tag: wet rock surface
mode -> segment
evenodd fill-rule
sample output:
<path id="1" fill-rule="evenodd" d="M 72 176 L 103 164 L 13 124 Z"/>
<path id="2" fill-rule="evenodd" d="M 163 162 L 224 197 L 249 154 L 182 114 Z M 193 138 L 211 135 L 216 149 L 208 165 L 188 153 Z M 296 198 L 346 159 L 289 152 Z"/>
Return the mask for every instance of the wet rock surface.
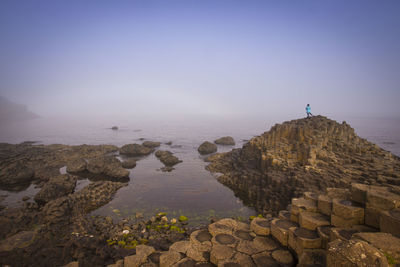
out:
<path id="1" fill-rule="evenodd" d="M 217 146 L 214 144 L 207 141 L 205 141 L 198 147 L 198 151 L 201 155 L 205 155 L 217 152 Z"/>
<path id="2" fill-rule="evenodd" d="M 119 150 L 119 151 L 121 155 L 134 156 L 144 156 L 148 155 L 153 152 L 153 149 L 139 144 L 129 144 L 122 146 Z"/>
<path id="3" fill-rule="evenodd" d="M 227 137 L 222 137 L 214 141 L 215 144 L 224 145 L 233 145 L 231 146 L 235 145 L 235 142 L 233 138 L 229 136 L 225 136 Z"/>
<path id="4" fill-rule="evenodd" d="M 155 155 L 165 166 L 166 167 L 171 167 L 177 164 L 182 162 L 182 160 L 180 160 L 175 156 L 174 156 L 172 152 L 169 151 L 159 150 L 157 151 L 156 151 Z"/>
<path id="5" fill-rule="evenodd" d="M 137 164 L 135 159 L 127 159 L 122 162 L 122 167 L 127 169 L 131 169 L 137 166 L 135 165 Z"/>
<path id="6" fill-rule="evenodd" d="M 129 173 L 130 172 L 122 167 L 122 163 L 116 158 L 113 156 L 103 156 L 91 159 L 90 159 L 87 165 L 87 171 L 90 173 L 101 177 L 102 176 L 108 177 L 117 181 L 128 181 Z"/>
<path id="7" fill-rule="evenodd" d="M 147 141 L 146 141 L 141 144 L 144 146 L 150 148 L 155 148 L 160 146 L 161 144 L 161 142 Z"/>
<path id="8" fill-rule="evenodd" d="M 234 149 L 230 152 L 215 155 L 207 159 L 212 162 L 207 168 L 213 172 L 223 173 L 218 180 L 232 189 L 246 204 L 254 206 L 261 213 L 276 213 L 280 210 L 285 209 L 291 198 L 300 196 L 305 191 L 321 192 L 330 187 L 349 187 L 351 182 L 358 182 L 370 184 L 395 186 L 400 184 L 400 161 L 398 157 L 359 137 L 355 134 L 354 129 L 344 122 L 340 124 L 323 116 L 316 116 L 311 118 L 290 121 L 275 125 L 267 132 L 250 140 L 240 149 Z"/>
<path id="9" fill-rule="evenodd" d="M 77 177 L 70 175 L 60 175 L 50 179 L 35 196 L 34 199 L 40 206 L 50 201 L 58 198 L 73 193 L 76 185 Z"/>

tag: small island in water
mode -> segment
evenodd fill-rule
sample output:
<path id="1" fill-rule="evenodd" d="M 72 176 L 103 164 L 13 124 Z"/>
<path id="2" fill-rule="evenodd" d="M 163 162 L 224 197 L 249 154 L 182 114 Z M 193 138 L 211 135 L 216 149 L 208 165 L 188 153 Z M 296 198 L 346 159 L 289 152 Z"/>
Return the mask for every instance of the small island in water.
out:
<path id="1" fill-rule="evenodd" d="M 0 143 L 0 189 L 9 192 L 25 190 L 33 185 L 37 188 L 32 198 L 26 197 L 22 206 L 15 207 L 0 203 L 0 264 L 15 266 L 326 266 L 392 266 L 400 263 L 400 158 L 357 135 L 347 122 L 339 123 L 322 116 L 315 117 L 294 120 L 275 125 L 268 131 L 247 141 L 242 147 L 218 154 L 216 144 L 208 142 L 199 149 L 199 154 L 207 163 L 206 169 L 213 173 L 218 181 L 231 189 L 244 204 L 257 212 L 249 217 L 211 218 L 205 225 L 190 225 L 191 218 L 181 214 L 171 214 L 161 211 L 146 219 L 138 213 L 135 218 L 123 218 L 116 220 L 109 216 L 93 215 L 94 211 L 110 202 L 118 191 L 126 187 L 130 179 L 129 170 L 141 165 L 141 158 L 154 154 L 164 166 L 162 171 L 170 172 L 182 162 L 179 155 L 160 149 L 160 142 L 146 141 L 140 144 L 126 144 L 120 147 L 112 145 L 42 145 L 29 142 L 18 144 Z M 91 180 L 89 184 L 80 187 L 78 182 L 84 178 Z M 235 144 L 233 138 L 224 138 L 225 146 Z"/>

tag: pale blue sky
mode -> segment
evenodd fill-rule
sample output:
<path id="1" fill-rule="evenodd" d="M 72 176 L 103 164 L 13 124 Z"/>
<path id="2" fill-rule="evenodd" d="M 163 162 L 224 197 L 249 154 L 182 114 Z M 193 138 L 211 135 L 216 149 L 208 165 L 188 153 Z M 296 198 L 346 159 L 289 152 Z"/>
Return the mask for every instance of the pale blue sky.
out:
<path id="1" fill-rule="evenodd" d="M 400 1 L 343 1 L 224 1 L 148 1 L 35 1 L 1 0 L 0 5 L 0 95 L 13 101 L 25 104 L 32 110 L 42 115 L 81 116 L 123 114 L 171 116 L 186 114 L 304 117 L 304 107 L 309 102 L 315 113 L 331 116 L 400 116 L 400 15 Z"/>

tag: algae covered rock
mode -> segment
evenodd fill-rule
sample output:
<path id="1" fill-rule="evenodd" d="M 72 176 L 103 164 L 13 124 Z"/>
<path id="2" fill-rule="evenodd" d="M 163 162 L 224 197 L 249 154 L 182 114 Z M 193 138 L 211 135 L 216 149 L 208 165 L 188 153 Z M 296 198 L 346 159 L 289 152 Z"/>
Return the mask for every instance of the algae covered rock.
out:
<path id="1" fill-rule="evenodd" d="M 34 173 L 33 169 L 30 168 L 26 166 L 20 162 L 16 162 L 2 167 L 0 167 L 0 186 L 9 186 L 16 185 L 29 182 L 33 179 Z"/>
<path id="2" fill-rule="evenodd" d="M 214 141 L 215 144 L 224 145 L 235 145 L 235 142 L 233 138 L 229 136 L 225 136 L 227 137 L 222 137 Z"/>
<path id="3" fill-rule="evenodd" d="M 35 201 L 39 204 L 44 204 L 54 199 L 73 193 L 76 185 L 77 177 L 70 175 L 60 175 L 50 179 L 34 197 Z"/>
<path id="4" fill-rule="evenodd" d="M 169 151 L 166 151 L 158 150 L 155 154 L 158 159 L 167 167 L 171 167 L 177 164 L 183 162 L 180 160 Z"/>
<path id="5" fill-rule="evenodd" d="M 198 152 L 202 155 L 204 155 L 214 153 L 217 151 L 217 146 L 214 144 L 207 141 L 204 141 L 198 148 Z"/>
<path id="6" fill-rule="evenodd" d="M 153 149 L 147 147 L 139 144 L 129 144 L 122 146 L 119 150 L 120 154 L 130 156 L 143 156 L 148 155 L 153 152 Z"/>
<path id="7" fill-rule="evenodd" d="M 159 142 L 150 141 L 146 141 L 142 143 L 142 145 L 148 148 L 153 148 L 158 147 L 162 144 Z"/>
<path id="8" fill-rule="evenodd" d="M 131 169 L 135 167 L 136 167 L 136 160 L 132 159 L 129 159 L 122 162 L 122 167 L 127 169 Z"/>
<path id="9" fill-rule="evenodd" d="M 83 159 L 79 159 L 72 161 L 67 164 L 67 166 L 66 171 L 69 173 L 77 173 L 86 171 L 87 167 L 87 164 L 85 160 Z"/>
<path id="10" fill-rule="evenodd" d="M 90 160 L 88 164 L 87 165 L 87 171 L 88 171 L 93 174 L 102 175 L 118 180 L 125 181 L 129 176 L 129 171 L 128 171 L 122 167 L 122 163 L 119 160 L 112 156 L 101 156 L 103 157 L 98 157 Z"/>

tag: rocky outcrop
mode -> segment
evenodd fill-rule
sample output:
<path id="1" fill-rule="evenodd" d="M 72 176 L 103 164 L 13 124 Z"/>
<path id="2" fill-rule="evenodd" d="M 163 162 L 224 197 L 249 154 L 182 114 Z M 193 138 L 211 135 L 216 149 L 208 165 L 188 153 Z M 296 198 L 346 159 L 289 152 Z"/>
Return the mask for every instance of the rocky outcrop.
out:
<path id="1" fill-rule="evenodd" d="M 198 147 L 198 151 L 201 155 L 205 155 L 209 154 L 214 153 L 217 151 L 217 146 L 214 144 L 207 141 L 205 141 Z"/>
<path id="2" fill-rule="evenodd" d="M 85 172 L 87 169 L 87 162 L 83 159 L 78 159 L 73 161 L 72 161 L 67 164 L 67 165 L 66 171 L 69 173 L 78 173 Z"/>
<path id="3" fill-rule="evenodd" d="M 120 154 L 128 156 L 143 156 L 148 155 L 153 152 L 153 149 L 147 147 L 139 144 L 129 144 L 122 146 L 119 150 Z"/>
<path id="4" fill-rule="evenodd" d="M 227 137 L 222 137 L 214 141 L 215 144 L 224 145 L 235 145 L 235 142 L 233 138 L 229 136 L 225 136 Z"/>
<path id="5" fill-rule="evenodd" d="M 89 145 L 72 146 L 64 145 L 33 145 L 30 141 L 15 145 L 11 144 L 0 143 L 0 188 L 4 188 L 8 190 L 20 190 L 26 188 L 32 182 L 37 183 L 40 187 L 51 178 L 59 175 L 59 169 L 67 165 L 72 172 L 79 171 L 85 168 L 83 160 L 90 158 L 99 157 L 118 150 L 117 146 L 107 145 L 99 145 L 95 146 Z"/>
<path id="6" fill-rule="evenodd" d="M 214 155 L 208 159 L 212 162 L 208 167 L 209 171 L 223 173 L 217 180 L 233 189 L 238 196 L 248 205 L 254 206 L 260 212 L 276 212 L 286 207 L 292 197 L 300 196 L 305 191 L 321 192 L 328 187 L 348 187 L 351 182 L 357 182 L 380 185 L 400 185 L 400 161 L 398 157 L 357 136 L 352 128 L 345 121 L 341 124 L 321 116 L 316 116 L 311 118 L 295 120 L 274 126 L 267 132 L 250 140 L 240 149 L 235 149 L 227 153 Z"/>
<path id="7" fill-rule="evenodd" d="M 101 156 L 103 157 L 99 157 L 89 160 L 89 161 L 87 165 L 87 171 L 93 174 L 98 175 L 103 175 L 109 177 L 118 181 L 127 181 L 129 176 L 129 171 L 128 171 L 122 167 L 122 163 L 117 159 L 113 156 Z"/>
<path id="8" fill-rule="evenodd" d="M 126 159 L 128 160 L 124 160 L 122 163 L 122 167 L 127 169 L 131 169 L 135 167 L 136 167 L 136 160 L 134 159 Z"/>
<path id="9" fill-rule="evenodd" d="M 25 203 L 24 207 L 19 209 L 8 209 L 1 212 L 0 221 L 0 265 L 27 266 L 61 266 L 69 262 L 73 259 L 77 259 L 85 266 L 93 263 L 97 266 L 103 265 L 113 254 L 104 242 L 104 233 L 98 232 L 100 228 L 93 217 L 86 216 L 86 214 L 109 202 L 116 191 L 124 185 L 123 183 L 106 181 L 92 183 L 78 192 L 50 200 L 42 207 L 32 203 Z M 41 261 L 37 261 L 40 256 Z"/>
<path id="10" fill-rule="evenodd" d="M 34 173 L 33 169 L 26 166 L 20 162 L 15 162 L 1 168 L 0 171 L 0 185 L 4 188 L 12 188 L 13 186 L 17 186 L 21 184 L 25 184 L 31 182 L 33 178 L 34 174 Z"/>
<path id="11" fill-rule="evenodd" d="M 148 141 L 146 141 L 141 144 L 146 147 L 151 148 L 159 147 L 161 144 L 160 142 Z"/>
<path id="12" fill-rule="evenodd" d="M 182 160 L 180 160 L 169 151 L 158 150 L 157 152 L 156 150 L 155 156 L 167 167 L 171 167 L 177 164 L 182 162 Z"/>
<path id="13" fill-rule="evenodd" d="M 69 194 L 73 193 L 76 185 L 77 177 L 70 175 L 60 175 L 50 179 L 34 197 L 35 201 L 40 205 L 42 205 L 54 199 L 65 196 Z"/>

